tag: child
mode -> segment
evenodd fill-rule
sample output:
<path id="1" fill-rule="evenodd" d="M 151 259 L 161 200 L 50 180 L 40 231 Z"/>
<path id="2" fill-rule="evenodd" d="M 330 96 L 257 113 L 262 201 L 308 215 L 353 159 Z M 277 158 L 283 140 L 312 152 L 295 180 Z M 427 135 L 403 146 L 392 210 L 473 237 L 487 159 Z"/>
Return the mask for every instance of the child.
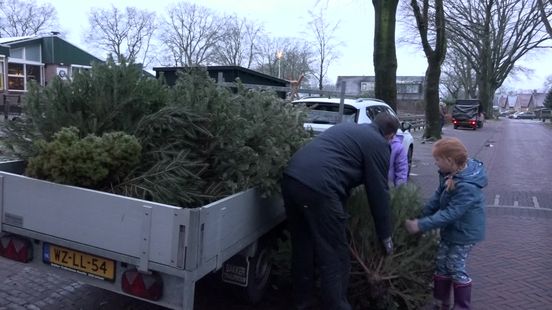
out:
<path id="1" fill-rule="evenodd" d="M 434 144 L 432 154 L 439 171 L 439 187 L 422 211 L 422 218 L 411 220 L 406 220 L 405 225 L 409 233 L 425 232 L 433 229 L 440 228 L 440 241 L 437 252 L 433 295 L 443 309 L 449 309 L 450 289 L 452 284 L 454 288 L 454 309 L 470 309 L 471 297 L 471 279 L 466 271 L 465 262 L 469 252 L 476 243 L 484 239 L 485 223 L 484 199 L 482 190 L 487 184 L 487 176 L 482 163 L 474 159 L 469 159 L 466 148 L 458 138 L 443 138 Z"/>
<path id="2" fill-rule="evenodd" d="M 391 154 L 389 168 L 388 176 L 390 184 L 396 187 L 403 184 L 407 182 L 409 168 L 407 154 L 402 143 L 403 136 L 395 135 L 393 139 L 390 141 L 391 149 Z"/>

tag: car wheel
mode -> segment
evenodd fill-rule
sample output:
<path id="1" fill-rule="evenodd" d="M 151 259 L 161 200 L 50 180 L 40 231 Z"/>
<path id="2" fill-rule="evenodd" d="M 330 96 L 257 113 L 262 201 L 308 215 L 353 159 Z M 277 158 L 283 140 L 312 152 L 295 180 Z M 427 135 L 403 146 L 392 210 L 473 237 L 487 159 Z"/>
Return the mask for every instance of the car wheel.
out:
<path id="1" fill-rule="evenodd" d="M 454 125 L 454 129 L 457 129 L 459 127 L 456 125 Z"/>

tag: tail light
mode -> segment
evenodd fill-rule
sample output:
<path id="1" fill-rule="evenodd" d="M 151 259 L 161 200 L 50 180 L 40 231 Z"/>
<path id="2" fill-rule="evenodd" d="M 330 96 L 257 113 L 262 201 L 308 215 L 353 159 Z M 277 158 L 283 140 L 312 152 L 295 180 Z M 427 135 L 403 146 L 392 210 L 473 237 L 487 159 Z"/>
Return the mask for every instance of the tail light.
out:
<path id="1" fill-rule="evenodd" d="M 0 238 L 0 256 L 20 262 L 26 263 L 32 260 L 33 254 L 32 244 L 30 240 L 18 236 L 12 235 L 5 235 Z"/>
<path id="2" fill-rule="evenodd" d="M 476 124 L 476 121 L 471 121 L 471 124 L 474 125 Z"/>
<path id="3" fill-rule="evenodd" d="M 135 296 L 154 301 L 158 300 L 162 297 L 163 285 L 161 277 L 156 273 L 153 272 L 149 274 L 142 273 L 135 269 L 129 269 L 123 273 L 122 280 L 122 290 L 126 293 Z"/>
<path id="4" fill-rule="evenodd" d="M 453 119 L 453 124 L 458 124 L 458 121 L 455 119 Z"/>

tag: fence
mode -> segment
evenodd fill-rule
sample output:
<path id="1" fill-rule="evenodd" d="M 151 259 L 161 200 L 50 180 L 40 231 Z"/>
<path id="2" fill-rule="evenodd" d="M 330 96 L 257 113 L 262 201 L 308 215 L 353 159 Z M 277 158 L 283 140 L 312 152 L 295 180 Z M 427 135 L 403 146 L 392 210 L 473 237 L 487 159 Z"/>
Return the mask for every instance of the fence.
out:
<path id="1" fill-rule="evenodd" d="M 425 128 L 426 124 L 425 115 L 406 115 L 402 116 L 402 114 L 400 117 L 401 121 L 405 121 L 410 123 L 412 126 L 412 130 L 421 130 Z"/>
<path id="2" fill-rule="evenodd" d="M 22 112 L 21 99 L 21 95 L 17 94 L 3 94 L 2 99 L 3 106 L 4 120 L 8 120 L 11 117 L 19 116 Z"/>

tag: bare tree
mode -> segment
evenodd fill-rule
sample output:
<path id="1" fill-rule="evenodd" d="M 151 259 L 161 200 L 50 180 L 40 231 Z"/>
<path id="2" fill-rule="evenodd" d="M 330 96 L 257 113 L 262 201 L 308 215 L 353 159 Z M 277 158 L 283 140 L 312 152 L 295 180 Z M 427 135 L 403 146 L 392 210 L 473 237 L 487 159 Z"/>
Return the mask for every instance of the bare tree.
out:
<path id="1" fill-rule="evenodd" d="M 537 0 L 537 3 L 540 15 L 543 23 L 550 37 L 552 38 L 552 28 L 549 20 L 552 16 L 552 0 Z"/>
<path id="2" fill-rule="evenodd" d="M 290 80 L 297 80 L 301 74 L 309 75 L 312 72 L 311 67 L 313 51 L 308 43 L 301 40 L 290 38 L 280 38 L 272 39 L 265 35 L 259 42 L 259 55 L 256 68 L 257 70 L 266 74 Z M 281 59 L 276 58 L 279 51 L 282 55 Z"/>
<path id="3" fill-rule="evenodd" d="M 179 2 L 170 7 L 168 13 L 168 19 L 164 21 L 163 32 L 161 36 L 163 42 L 168 48 L 172 64 L 178 66 L 206 65 L 211 63 L 217 43 L 221 40 L 225 32 L 225 28 L 228 24 L 226 18 L 221 16 L 216 15 L 213 11 L 205 7 L 185 2 Z"/>
<path id="4" fill-rule="evenodd" d="M 58 27 L 57 11 L 51 3 L 39 4 L 33 0 L 28 0 L 24 1 L 18 0 L 6 0 L 0 2 L 0 37 L 15 37 L 35 35 L 52 31 Z"/>
<path id="5" fill-rule="evenodd" d="M 155 13 L 144 10 L 140 10 L 133 7 L 126 7 L 123 11 L 114 6 L 109 9 L 104 9 L 94 8 L 88 13 L 89 25 L 85 37 L 86 41 L 93 45 L 98 45 L 105 51 L 112 54 L 115 59 L 120 62 L 124 58 L 136 62 L 142 63 L 146 65 L 150 44 L 156 28 L 155 19 Z"/>
<path id="6" fill-rule="evenodd" d="M 239 18 L 236 16 L 232 16 L 227 19 L 228 23 L 224 34 L 217 43 L 217 47 L 214 54 L 214 61 L 221 65 L 229 65 L 242 66 L 247 68 L 251 67 L 258 52 L 258 44 L 263 32 L 263 27 L 250 21 L 245 18 Z"/>
<path id="7" fill-rule="evenodd" d="M 434 0 L 432 4 L 427 0 L 423 0 L 421 9 L 418 0 L 412 0 L 411 4 L 421 40 L 421 44 L 427 59 L 428 65 L 425 75 L 424 100 L 426 104 L 425 110 L 427 126 L 426 125 L 424 136 L 428 137 L 440 138 L 441 134 L 441 130 L 439 108 L 439 87 L 441 72 L 441 67 L 446 55 L 445 17 L 444 15 L 443 0 Z M 433 42 L 434 48 L 430 43 Z"/>
<path id="8" fill-rule="evenodd" d="M 311 74 L 318 83 L 318 89 L 322 90 L 324 86 L 324 80 L 327 75 L 328 69 L 332 62 L 339 57 L 338 46 L 344 43 L 338 41 L 335 34 L 340 22 L 330 23 L 326 14 L 327 7 L 324 8 L 320 8 L 318 12 L 309 11 L 311 19 L 308 24 L 310 29 L 314 35 L 314 42 L 312 42 L 316 54 L 315 58 L 316 68 Z"/>
<path id="9" fill-rule="evenodd" d="M 375 73 L 375 84 L 374 89 L 376 98 L 384 100 L 387 103 L 395 110 L 397 105 L 397 93 L 396 80 L 397 62 L 395 40 L 396 13 L 399 0 L 372 0 L 375 12 L 374 45 L 374 53 L 373 58 Z"/>
<path id="10" fill-rule="evenodd" d="M 517 61 L 531 50 L 537 47 L 548 38 L 547 34 L 542 32 L 543 25 L 536 4 L 531 0 L 458 0 L 446 2 L 447 30 L 451 33 L 449 40 L 452 47 L 463 54 L 476 74 L 478 96 L 484 106 L 485 111 L 490 114 L 492 110 L 492 100 L 495 92 L 513 70 Z"/>
<path id="11" fill-rule="evenodd" d="M 456 99 L 468 99 L 477 97 L 477 87 L 476 74 L 471 65 L 472 61 L 468 61 L 465 55 L 461 53 L 456 49 L 448 49 L 446 59 L 443 65 L 443 74 L 448 85 L 457 85 L 454 87 L 448 89 L 455 89 L 453 97 Z"/>

